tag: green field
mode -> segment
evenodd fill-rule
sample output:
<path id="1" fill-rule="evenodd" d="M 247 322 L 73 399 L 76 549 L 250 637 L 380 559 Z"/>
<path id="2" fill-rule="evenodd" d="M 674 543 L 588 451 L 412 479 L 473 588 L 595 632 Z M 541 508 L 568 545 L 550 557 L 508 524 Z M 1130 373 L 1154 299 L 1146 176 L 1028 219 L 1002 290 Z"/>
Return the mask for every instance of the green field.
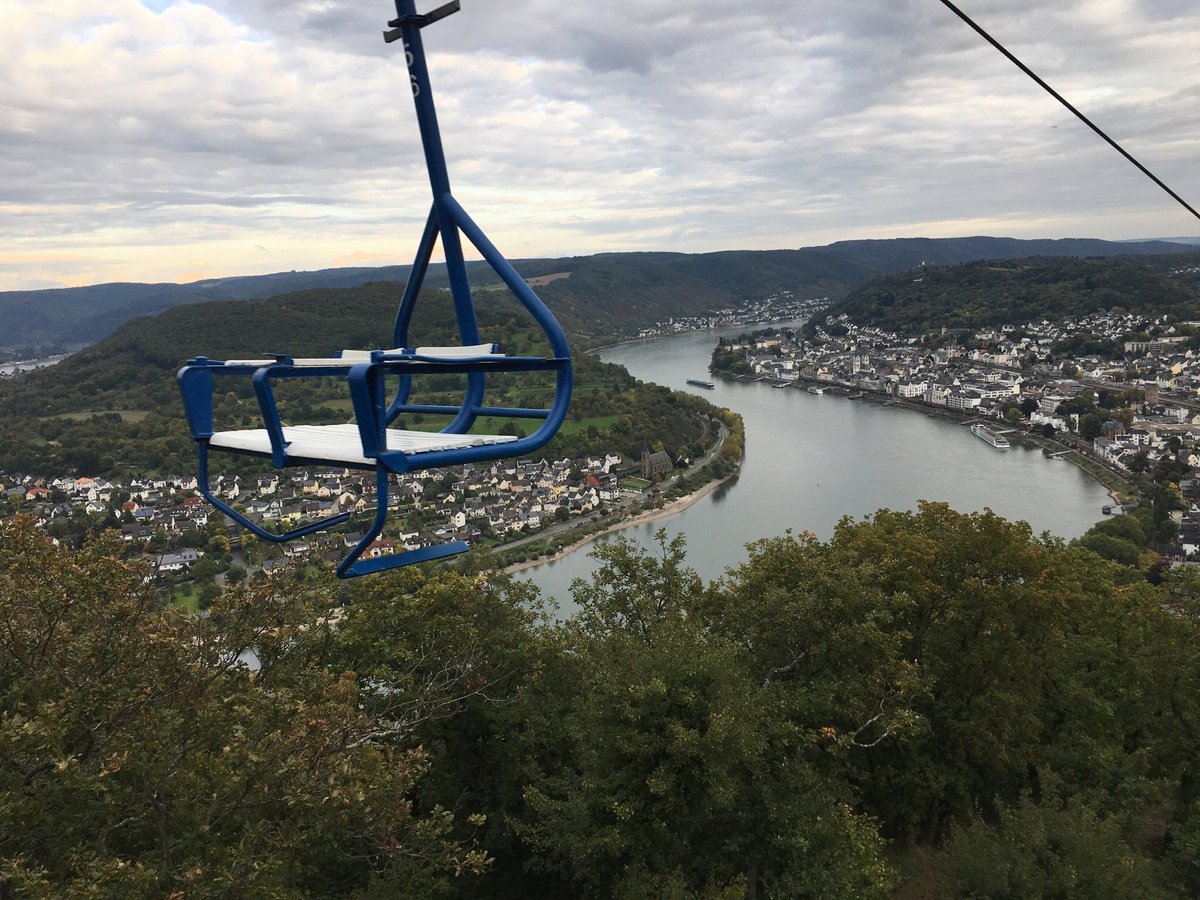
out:
<path id="1" fill-rule="evenodd" d="M 197 589 L 194 582 L 186 582 L 181 584 L 176 585 L 174 589 L 174 605 L 185 609 L 189 612 L 194 613 L 198 611 L 199 607 L 199 600 L 197 594 Z"/>
<path id="2" fill-rule="evenodd" d="M 137 423 L 142 421 L 150 414 L 150 410 L 86 410 L 49 416 L 46 418 L 77 422 L 87 421 L 101 415 L 119 414 L 123 422 L 130 423 Z"/>
<path id="3" fill-rule="evenodd" d="M 615 415 L 582 418 L 577 421 L 573 421 L 569 418 L 563 422 L 559 432 L 568 435 L 572 435 L 585 431 L 590 427 L 595 427 L 597 431 L 603 431 L 619 421 L 622 417 Z"/>

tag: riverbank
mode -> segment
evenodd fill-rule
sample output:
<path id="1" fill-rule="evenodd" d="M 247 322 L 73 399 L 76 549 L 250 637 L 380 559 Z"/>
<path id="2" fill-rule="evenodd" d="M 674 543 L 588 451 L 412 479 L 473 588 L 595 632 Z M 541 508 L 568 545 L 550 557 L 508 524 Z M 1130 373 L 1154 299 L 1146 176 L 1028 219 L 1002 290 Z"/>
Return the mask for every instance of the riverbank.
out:
<path id="1" fill-rule="evenodd" d="M 563 547 L 550 556 L 537 558 L 505 567 L 502 571 L 511 574 L 557 561 L 606 535 L 644 524 L 670 518 L 686 510 L 737 474 L 736 472 L 722 478 L 708 482 L 696 491 L 671 501 L 663 506 L 647 510 L 629 518 L 619 520 L 597 531 L 590 533 Z"/>

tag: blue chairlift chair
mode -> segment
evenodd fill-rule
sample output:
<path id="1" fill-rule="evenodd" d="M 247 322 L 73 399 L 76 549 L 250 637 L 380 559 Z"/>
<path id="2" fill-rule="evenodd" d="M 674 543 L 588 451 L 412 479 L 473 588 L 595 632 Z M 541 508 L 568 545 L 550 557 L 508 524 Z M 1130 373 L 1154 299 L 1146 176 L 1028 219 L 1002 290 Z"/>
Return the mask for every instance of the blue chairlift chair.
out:
<path id="1" fill-rule="evenodd" d="M 263 540 L 285 543 L 347 522 L 351 513 L 344 513 L 278 534 L 268 531 L 213 494 L 209 486 L 208 454 L 217 451 L 268 458 L 274 467 L 325 466 L 372 470 L 376 473 L 375 513 L 370 527 L 337 567 L 338 577 L 347 578 L 456 554 L 470 549 L 463 540 L 373 558 L 362 555 L 382 532 L 387 519 L 389 475 L 519 456 L 539 449 L 553 437 L 566 415 L 572 390 L 572 366 L 566 336 L 554 317 L 451 194 L 421 38 L 421 28 L 459 10 L 458 0 L 425 15 L 417 15 L 414 0 L 396 0 L 397 15 L 383 36 L 388 43 L 402 39 L 433 196 L 433 204 L 396 315 L 392 349 L 344 350 L 329 358 L 297 358 L 284 354 L 261 358 L 216 360 L 201 356 L 189 360 L 177 374 L 190 430 L 198 446 L 200 489 L 207 501 Z M 544 333 L 551 353 L 545 356 L 508 356 L 481 340 L 459 235 L 465 235 Z M 281 420 L 273 385 L 283 379 L 333 378 L 346 381 L 355 421 L 339 425 L 287 425 Z M 460 346 L 409 346 L 409 325 L 437 239 L 441 238 Z M 263 418 L 262 429 L 213 431 L 213 382 L 215 376 L 249 376 Z M 554 396 L 546 409 L 488 405 L 485 400 L 491 375 L 532 372 L 554 372 Z M 465 384 L 460 405 L 410 403 L 414 377 L 457 373 Z M 504 419 L 541 419 L 540 426 L 529 436 L 471 433 L 479 416 Z M 441 432 L 410 431 L 390 427 L 401 414 L 449 415 L 451 419 Z"/>

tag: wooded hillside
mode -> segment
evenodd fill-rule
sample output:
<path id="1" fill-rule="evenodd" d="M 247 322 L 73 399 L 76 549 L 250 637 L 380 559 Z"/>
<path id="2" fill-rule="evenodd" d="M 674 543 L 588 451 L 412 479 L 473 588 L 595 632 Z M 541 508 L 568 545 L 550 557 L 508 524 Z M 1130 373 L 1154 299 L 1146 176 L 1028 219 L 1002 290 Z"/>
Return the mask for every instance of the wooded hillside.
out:
<path id="1" fill-rule="evenodd" d="M 85 474 L 186 473 L 195 467 L 193 443 L 187 435 L 174 373 L 188 357 L 248 358 L 285 350 L 297 356 L 328 356 L 340 348 L 389 347 L 396 301 L 394 284 L 371 284 L 359 288 L 305 292 L 264 300 L 192 304 L 126 323 L 115 334 L 54 366 L 0 383 L 0 471 L 50 475 Z M 636 459 L 644 440 L 674 453 L 694 450 L 704 431 L 699 416 L 717 412 L 703 399 L 636 382 L 622 368 L 605 364 L 590 355 L 576 351 L 576 387 L 568 422 L 546 450 L 547 457 L 559 458 L 614 451 Z M 479 304 L 482 336 L 514 354 L 544 351 L 515 302 L 485 293 Z M 315 424 L 345 422 L 352 416 L 344 383 L 332 381 L 295 392 L 279 391 L 285 414 L 293 410 L 300 420 Z M 454 343 L 452 306 L 447 294 L 432 290 L 424 296 L 412 332 L 416 344 Z M 248 428 L 258 416 L 248 380 L 229 384 L 228 393 L 217 398 L 217 416 Z M 533 391 L 525 400 L 536 406 L 537 379 L 500 381 L 501 390 Z M 435 427 L 430 423 L 406 422 L 409 427 Z"/>
<path id="2" fill-rule="evenodd" d="M 1185 319 L 1200 316 L 1200 276 L 1187 270 L 1197 266 L 1195 256 L 1170 256 L 1155 258 L 1123 259 L 1046 258 L 978 261 L 951 266 L 926 266 L 874 279 L 828 310 L 832 314 L 846 313 L 857 323 L 915 335 L 939 328 L 971 328 L 1008 323 L 1017 325 L 1040 320 L 1058 321 L 1065 317 L 1112 310 L 1152 315 L 1166 314 Z"/>

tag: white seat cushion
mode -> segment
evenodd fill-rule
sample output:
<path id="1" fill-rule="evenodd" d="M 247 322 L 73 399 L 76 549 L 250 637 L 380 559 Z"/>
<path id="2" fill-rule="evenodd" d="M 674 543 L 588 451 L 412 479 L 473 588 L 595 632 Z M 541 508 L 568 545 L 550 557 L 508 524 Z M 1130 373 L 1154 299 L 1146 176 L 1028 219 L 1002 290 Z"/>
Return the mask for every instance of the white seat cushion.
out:
<path id="1" fill-rule="evenodd" d="M 433 346 L 417 347 L 413 352 L 419 356 L 452 359 L 475 358 L 485 357 L 492 358 L 503 358 L 505 354 L 496 352 L 496 343 L 485 343 L 476 345 L 462 346 Z"/>
<path id="2" fill-rule="evenodd" d="M 320 426 L 283 426 L 283 433 L 289 456 L 373 466 L 374 461 L 364 457 L 358 427 L 353 424 Z M 456 449 L 509 442 L 517 439 L 510 435 L 451 434 L 388 429 L 386 433 L 387 448 L 413 454 L 429 451 Z M 272 450 L 269 435 L 265 429 L 216 432 L 209 440 L 209 446 L 257 453 L 269 456 Z"/>
<path id="3" fill-rule="evenodd" d="M 409 350 L 401 348 L 384 350 L 385 355 L 394 356 L 413 354 L 421 357 L 449 359 L 504 358 L 505 354 L 496 352 L 496 343 L 482 343 L 477 345 L 457 346 L 424 346 Z M 340 359 L 353 362 L 368 361 L 373 353 L 369 350 L 342 350 Z"/>
<path id="4" fill-rule="evenodd" d="M 400 356 L 414 354 L 422 358 L 452 360 L 489 358 L 494 359 L 504 359 L 505 354 L 496 352 L 496 346 L 493 342 L 466 346 L 433 346 L 419 347 L 412 351 L 396 349 L 382 351 L 388 355 Z M 292 363 L 298 367 L 325 367 L 342 366 L 349 367 L 358 363 L 370 361 L 373 351 L 369 350 L 342 350 L 340 357 L 312 358 L 293 358 Z M 226 365 L 248 366 L 246 365 L 264 366 L 276 363 L 277 359 L 231 359 L 224 361 Z"/>

